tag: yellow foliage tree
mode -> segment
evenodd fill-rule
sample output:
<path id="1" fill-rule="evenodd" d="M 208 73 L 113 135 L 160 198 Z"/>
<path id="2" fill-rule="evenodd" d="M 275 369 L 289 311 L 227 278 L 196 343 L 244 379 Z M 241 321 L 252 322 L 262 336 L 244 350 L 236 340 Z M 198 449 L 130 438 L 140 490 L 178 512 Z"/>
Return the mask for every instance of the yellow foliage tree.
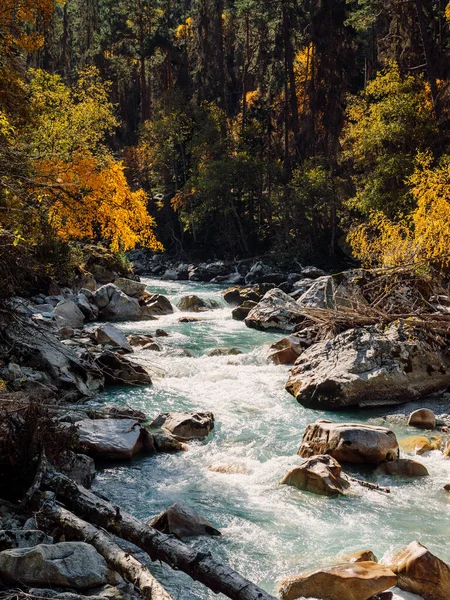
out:
<path id="1" fill-rule="evenodd" d="M 408 217 L 404 218 L 402 222 L 393 222 L 380 212 L 371 213 L 368 223 L 358 226 L 350 232 L 348 239 L 355 255 L 366 266 L 379 265 L 389 267 L 418 263 L 427 263 L 442 267 L 450 266 L 450 156 L 444 156 L 436 167 L 433 167 L 433 158 L 430 152 L 419 154 L 415 171 L 408 181 L 413 196 L 416 202 L 416 207 Z"/>

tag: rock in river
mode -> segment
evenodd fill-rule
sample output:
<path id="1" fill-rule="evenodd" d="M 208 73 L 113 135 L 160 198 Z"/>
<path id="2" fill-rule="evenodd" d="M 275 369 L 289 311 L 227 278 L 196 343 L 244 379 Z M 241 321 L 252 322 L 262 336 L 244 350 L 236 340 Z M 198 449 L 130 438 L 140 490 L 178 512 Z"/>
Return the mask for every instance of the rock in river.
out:
<path id="1" fill-rule="evenodd" d="M 315 455 L 328 454 L 340 462 L 377 464 L 397 458 L 399 449 L 395 433 L 386 428 L 352 423 L 332 423 L 328 421 L 321 420 L 307 426 L 298 453 L 301 457 L 308 458 Z"/>
<path id="2" fill-rule="evenodd" d="M 245 319 L 245 323 L 248 327 L 261 330 L 274 330 L 288 333 L 293 332 L 298 324 L 302 322 L 305 318 L 300 309 L 300 306 L 287 294 L 278 288 L 274 288 L 266 293 L 260 302 L 255 307 L 251 309 L 248 315 Z"/>
<path id="3" fill-rule="evenodd" d="M 402 326 L 391 325 L 388 330 L 384 331 L 377 327 L 357 328 L 348 330 L 327 341 L 314 344 L 300 355 L 291 372 L 286 388 L 303 406 L 316 409 L 335 410 L 351 406 L 373 406 L 403 403 L 433 393 L 443 391 L 450 385 L 450 370 L 448 361 L 426 341 Z"/>
<path id="4" fill-rule="evenodd" d="M 400 458 L 380 464 L 377 470 L 378 473 L 391 476 L 414 477 L 420 477 L 429 475 L 428 471 L 424 465 L 416 461 L 409 459 Z"/>
<path id="5" fill-rule="evenodd" d="M 130 344 L 124 334 L 117 327 L 110 323 L 105 323 L 95 328 L 93 332 L 94 337 L 96 341 L 100 344 L 109 344 L 115 347 L 117 347 L 127 352 L 132 352 L 133 350 Z"/>
<path id="6" fill-rule="evenodd" d="M 189 537 L 209 535 L 217 536 L 222 534 L 218 530 L 193 509 L 180 503 L 176 503 L 161 514 L 148 523 L 150 526 L 166 534 L 174 534 L 180 539 Z"/>
<path id="7" fill-rule="evenodd" d="M 138 422 L 131 419 L 87 419 L 77 422 L 77 431 L 79 440 L 83 448 L 89 453 L 97 457 L 108 459 L 129 459 L 142 450 L 144 446 L 144 434 Z"/>
<path id="8" fill-rule="evenodd" d="M 412 412 L 410 416 L 408 421 L 408 425 L 423 429 L 435 430 L 436 426 L 436 417 L 430 409 L 423 408 Z"/>
<path id="9" fill-rule="evenodd" d="M 89 544 L 82 542 L 64 542 L 51 545 L 43 544 L 30 548 L 13 549 L 0 552 L 0 573 L 2 578 L 15 583 L 28 586 L 39 585 L 47 586 L 50 584 L 57 587 L 87 590 L 109 583 L 113 583 L 115 578 L 114 573 L 110 570 L 102 556 Z"/>
<path id="10" fill-rule="evenodd" d="M 336 496 L 343 493 L 350 485 L 347 479 L 342 476 L 342 469 L 338 462 L 330 456 L 326 455 L 313 456 L 300 466 L 293 469 L 281 480 L 280 484 L 284 484 L 296 487 L 302 490 L 326 496 Z"/>
<path id="11" fill-rule="evenodd" d="M 372 562 L 356 562 L 317 570 L 312 573 L 296 576 L 280 583 L 280 600 L 296 600 L 302 597 L 332 600 L 368 600 L 373 596 L 396 585 L 397 577 L 388 567 Z"/>
<path id="12" fill-rule="evenodd" d="M 404 590 L 418 595 L 427 600 L 449 600 L 450 596 L 450 566 L 435 556 L 424 546 L 415 540 L 405 548 L 394 555 L 389 562 L 389 566 L 398 577 L 398 587 Z"/>
<path id="13" fill-rule="evenodd" d="M 127 359 L 114 352 L 109 351 L 105 351 L 96 357 L 95 361 L 97 365 L 101 370 L 105 377 L 106 383 L 110 385 L 149 385 L 152 383 L 151 378 L 147 371 L 142 366 Z"/>
<path id="14" fill-rule="evenodd" d="M 201 413 L 175 412 L 170 413 L 162 413 L 151 423 L 150 428 L 162 428 L 168 431 L 182 441 L 194 440 L 195 439 L 202 440 L 207 437 L 214 427 L 214 415 L 210 412 Z"/>

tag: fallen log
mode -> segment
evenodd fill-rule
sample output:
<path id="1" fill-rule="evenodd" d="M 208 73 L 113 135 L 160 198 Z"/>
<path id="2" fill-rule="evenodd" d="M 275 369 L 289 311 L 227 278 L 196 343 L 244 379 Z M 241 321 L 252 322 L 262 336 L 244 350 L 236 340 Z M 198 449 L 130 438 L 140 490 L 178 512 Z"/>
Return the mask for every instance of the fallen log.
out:
<path id="1" fill-rule="evenodd" d="M 182 571 L 203 584 L 217 594 L 221 593 L 233 600 L 275 600 L 275 598 L 242 576 L 226 564 L 217 560 L 208 552 L 202 552 L 187 545 L 175 538 L 157 531 L 99 497 L 58 472 L 47 471 L 42 479 L 41 490 L 49 490 L 74 513 L 80 517 L 136 545 L 146 552 L 153 561 L 158 560 L 167 564 L 176 570 Z"/>
<path id="2" fill-rule="evenodd" d="M 384 493 L 389 493 L 391 492 L 390 488 L 385 487 L 363 480 L 350 476 L 347 475 L 347 479 L 351 482 L 355 483 L 361 486 L 371 490 L 380 491 Z"/>
<path id="3" fill-rule="evenodd" d="M 37 515 L 38 523 L 50 523 L 61 529 L 67 537 L 78 539 L 92 545 L 105 559 L 112 568 L 128 581 L 132 583 L 139 589 L 140 593 L 145 600 L 172 600 L 171 597 L 145 566 L 132 556 L 120 548 L 114 541 L 111 535 L 86 522 L 53 501 L 44 503 L 43 507 Z"/>

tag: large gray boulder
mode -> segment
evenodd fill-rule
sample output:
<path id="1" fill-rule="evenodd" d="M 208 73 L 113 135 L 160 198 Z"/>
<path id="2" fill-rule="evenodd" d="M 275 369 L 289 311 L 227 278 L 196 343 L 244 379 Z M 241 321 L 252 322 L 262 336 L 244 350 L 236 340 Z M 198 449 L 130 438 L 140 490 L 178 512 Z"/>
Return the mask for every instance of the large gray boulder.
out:
<path id="1" fill-rule="evenodd" d="M 127 352 L 133 352 L 132 346 L 131 346 L 123 332 L 111 323 L 106 323 L 100 325 L 93 330 L 93 336 L 98 343 L 103 345 L 107 344 L 121 349 Z"/>
<path id="2" fill-rule="evenodd" d="M 321 495 L 333 497 L 343 494 L 350 486 L 348 480 L 343 476 L 341 467 L 337 461 L 332 457 L 328 455 L 318 455 L 310 458 L 301 465 L 291 470 L 280 482 L 280 484 L 292 486 L 302 490 Z"/>
<path id="3" fill-rule="evenodd" d="M 147 293 L 142 303 L 142 308 L 144 316 L 149 318 L 154 317 L 171 314 L 174 312 L 173 307 L 171 303 L 168 298 L 160 294 L 155 294 Z"/>
<path id="4" fill-rule="evenodd" d="M 146 284 L 131 279 L 125 278 L 119 278 L 114 281 L 114 285 L 116 286 L 123 292 L 128 296 L 134 298 L 140 298 L 146 290 Z"/>
<path id="5" fill-rule="evenodd" d="M 97 457 L 108 459 L 129 459 L 142 450 L 144 446 L 144 435 L 139 423 L 132 419 L 96 419 L 94 420 L 86 419 L 76 423 L 78 439 L 85 451 Z"/>
<path id="6" fill-rule="evenodd" d="M 385 332 L 379 327 L 356 328 L 348 330 L 327 341 L 316 343 L 302 353 L 297 360 L 291 372 L 286 388 L 303 406 L 316 409 L 337 410 L 351 406 L 376 406 L 402 403 L 431 394 L 445 391 L 450 384 L 450 366 L 448 360 L 427 341 L 405 326 L 392 324 Z"/>
<path id="7" fill-rule="evenodd" d="M 221 535 L 220 531 L 218 530 L 193 509 L 183 504 L 177 502 L 171 506 L 165 511 L 149 522 L 149 526 L 167 534 L 172 534 L 181 539 L 190 537 L 210 535 L 215 536 Z"/>
<path id="8" fill-rule="evenodd" d="M 84 317 L 83 313 L 73 300 L 69 299 L 64 299 L 59 302 L 54 309 L 54 314 L 56 315 L 58 324 L 61 327 L 65 326 L 75 329 L 82 329 L 84 324 Z"/>
<path id="9" fill-rule="evenodd" d="M 207 437 L 214 427 L 214 415 L 210 412 L 201 413 L 175 412 L 170 413 L 162 413 L 151 423 L 150 427 L 157 428 L 161 428 L 166 430 L 179 439 L 185 441 L 197 439 L 202 440 Z"/>
<path id="10" fill-rule="evenodd" d="M 333 423 L 329 421 L 320 420 L 315 423 L 308 425 L 303 436 L 298 452 L 299 456 L 306 458 L 316 455 L 328 454 L 340 462 L 378 464 L 382 462 L 396 459 L 400 451 L 395 433 L 386 428 L 352 423 Z"/>
<path id="11" fill-rule="evenodd" d="M 113 284 L 109 283 L 99 288 L 94 295 L 93 301 L 99 309 L 99 318 L 106 320 L 118 321 L 137 320 L 143 318 L 143 311 L 137 299 L 128 296 Z"/>
<path id="12" fill-rule="evenodd" d="M 0 575 L 6 580 L 18 584 L 30 586 L 46 586 L 51 585 L 57 587 L 87 590 L 109 583 L 113 583 L 115 578 L 102 556 L 89 544 L 82 542 L 64 542 L 51 545 L 42 544 L 31 548 L 22 548 L 7 550 L 0 552 Z"/>
<path id="13" fill-rule="evenodd" d="M 112 351 L 105 351 L 96 357 L 95 362 L 98 367 L 104 375 L 106 384 L 111 385 L 151 385 L 152 381 L 150 375 L 143 366 L 132 361 Z"/>
<path id="14" fill-rule="evenodd" d="M 248 327 L 261 330 L 274 330 L 289 333 L 294 331 L 299 323 L 301 323 L 305 318 L 301 311 L 300 306 L 287 294 L 277 288 L 268 291 L 257 305 L 251 309 L 248 315 L 245 319 L 245 323 Z"/>

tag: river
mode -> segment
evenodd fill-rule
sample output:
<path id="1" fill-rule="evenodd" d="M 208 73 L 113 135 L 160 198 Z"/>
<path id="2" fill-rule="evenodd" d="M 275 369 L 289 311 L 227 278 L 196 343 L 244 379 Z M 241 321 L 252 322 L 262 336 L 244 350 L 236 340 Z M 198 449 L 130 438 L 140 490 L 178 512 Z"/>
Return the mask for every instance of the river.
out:
<path id="1" fill-rule="evenodd" d="M 391 495 L 361 488 L 343 497 L 329 499 L 277 484 L 289 470 L 302 461 L 296 454 L 305 426 L 319 418 L 343 421 L 354 421 L 389 426 L 401 437 L 415 434 L 400 421 L 384 419 L 387 409 L 353 411 L 345 414 L 314 411 L 303 408 L 284 390 L 289 368 L 266 363 L 267 345 L 283 335 L 252 330 L 231 318 L 231 310 L 222 299 L 220 287 L 208 284 L 143 279 L 150 291 L 167 295 L 173 303 L 182 296 L 193 293 L 219 304 L 219 308 L 198 314 L 177 312 L 154 321 L 120 323 L 120 328 L 127 333 L 149 334 L 162 327 L 170 336 L 160 340 L 164 347 L 162 352 L 138 350 L 135 356 L 153 372 L 153 386 L 144 388 L 114 388 L 101 395 L 100 401 L 124 403 L 142 410 L 152 418 L 166 411 L 212 411 L 215 416 L 215 429 L 207 441 L 190 443 L 188 452 L 139 457 L 130 463 L 103 466 L 93 487 L 139 518 L 151 518 L 178 500 L 195 509 L 222 531 L 222 538 L 201 538 L 188 542 L 212 552 L 268 591 L 275 594 L 277 581 L 305 570 L 333 564 L 345 554 L 364 548 L 372 549 L 379 558 L 417 539 L 446 562 L 450 562 L 450 494 L 442 490 L 443 485 L 450 482 L 450 460 L 437 451 L 415 458 L 428 467 L 431 477 L 412 480 L 377 477 L 364 473 L 364 477 L 392 489 Z M 162 565 L 152 565 L 152 570 L 176 600 L 219 598 L 187 577 Z M 218 347 L 238 348 L 243 353 L 236 356 L 207 357 L 207 352 Z M 179 318 L 186 315 L 200 318 L 200 322 L 180 323 Z M 399 591 L 393 598 L 411 599 L 419 597 Z M 188 350 L 191 356 L 181 355 L 179 349 Z M 232 472 L 213 471 L 218 467 Z"/>

